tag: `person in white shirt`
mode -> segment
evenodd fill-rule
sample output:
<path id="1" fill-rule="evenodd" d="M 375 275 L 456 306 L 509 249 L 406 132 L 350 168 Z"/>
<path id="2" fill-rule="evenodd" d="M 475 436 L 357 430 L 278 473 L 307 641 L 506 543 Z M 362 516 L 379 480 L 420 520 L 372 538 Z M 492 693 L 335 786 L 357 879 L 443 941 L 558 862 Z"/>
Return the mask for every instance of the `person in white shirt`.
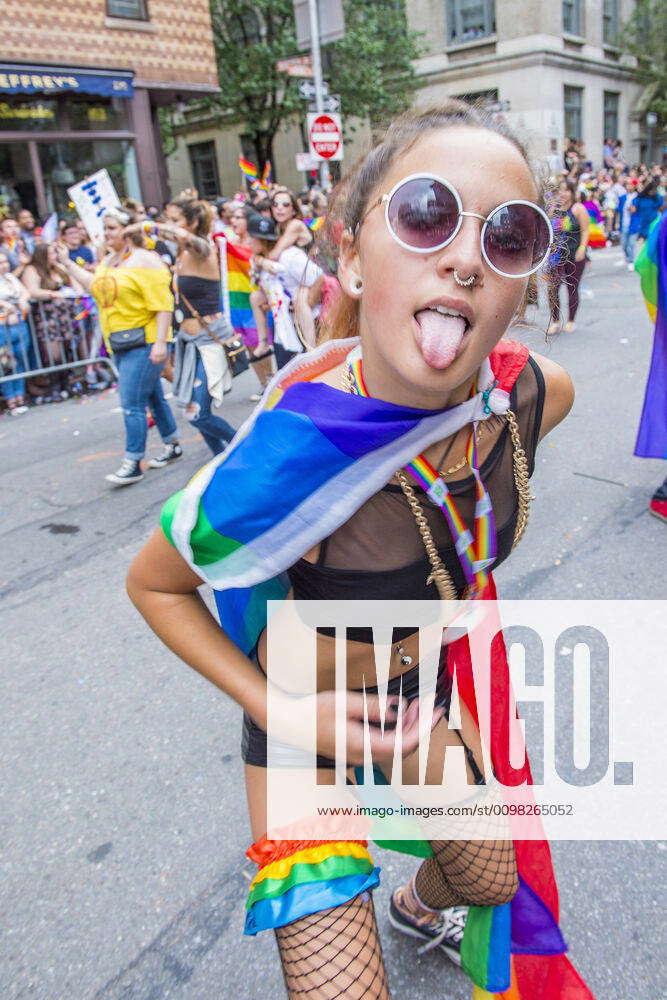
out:
<path id="1" fill-rule="evenodd" d="M 268 299 L 274 319 L 274 349 L 277 367 L 281 368 L 305 348 L 313 347 L 314 343 L 307 342 L 300 336 L 295 323 L 294 303 L 299 289 L 308 288 L 316 294 L 318 285 L 322 285 L 323 273 L 320 267 L 299 247 L 292 245 L 282 251 L 277 261 L 268 259 L 268 253 L 279 236 L 276 225 L 272 219 L 257 214 L 250 217 L 247 223 L 249 243 L 255 254 L 253 277 Z M 320 307 L 318 303 L 312 307 L 313 320 L 318 318 Z"/>

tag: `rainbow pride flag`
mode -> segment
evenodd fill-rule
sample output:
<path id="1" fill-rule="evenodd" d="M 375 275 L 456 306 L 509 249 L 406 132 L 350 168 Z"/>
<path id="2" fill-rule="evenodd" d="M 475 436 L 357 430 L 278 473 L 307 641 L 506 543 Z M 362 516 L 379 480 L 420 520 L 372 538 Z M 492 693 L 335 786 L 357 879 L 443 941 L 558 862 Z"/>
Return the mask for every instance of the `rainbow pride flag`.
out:
<path id="1" fill-rule="evenodd" d="M 262 188 L 267 191 L 268 191 L 273 179 L 272 168 L 271 160 L 267 160 L 264 165 L 262 173 L 261 182 Z"/>
<path id="2" fill-rule="evenodd" d="M 506 412 L 515 380 L 527 363 L 528 349 L 512 341 L 501 341 L 480 368 L 477 394 L 456 406 L 437 411 L 402 407 L 369 397 L 343 394 L 338 389 L 313 379 L 343 362 L 359 340 L 333 340 L 293 360 L 273 377 L 261 401 L 223 454 L 212 459 L 183 490 L 169 499 L 162 510 L 163 532 L 201 579 L 213 586 L 221 626 L 242 651 L 250 653 L 266 623 L 266 599 L 284 598 L 290 585 L 285 572 L 303 553 L 334 531 L 389 480 L 396 468 L 406 464 L 431 445 L 473 422 Z M 565 943 L 558 927 L 558 896 L 548 844 L 541 839 L 514 842 L 521 887 L 512 902 L 496 907 L 471 907 L 462 946 L 462 965 L 477 989 L 476 1000 L 494 996 L 508 1000 L 592 1000 L 591 992 L 565 956 Z M 251 885 L 245 930 L 252 934 L 341 903 L 378 884 L 379 872 L 360 841 L 301 842 L 263 840 L 247 852 L 260 868 Z M 491 675 L 494 681 L 490 750 L 495 774 L 506 786 L 518 780 L 511 766 L 506 708 L 509 696 L 509 668 L 501 629 L 493 628 Z M 474 679 L 468 638 L 450 643 L 447 666 L 455 672 L 459 694 L 477 721 Z M 400 841 L 383 845 L 422 857 L 432 853 L 429 843 Z M 497 598 L 491 575 L 483 597 Z"/>
<path id="3" fill-rule="evenodd" d="M 234 329 L 243 339 L 246 346 L 250 348 L 257 346 L 258 340 L 257 331 L 250 303 L 250 293 L 253 289 L 250 274 L 251 251 L 247 248 L 239 246 L 226 239 L 220 239 L 220 258 L 222 293 L 222 308 Z"/>
<path id="4" fill-rule="evenodd" d="M 243 175 L 249 179 L 258 178 L 258 171 L 256 166 L 253 162 L 246 159 L 242 156 L 239 156 L 238 163 L 239 163 L 239 167 Z"/>
<path id="5" fill-rule="evenodd" d="M 319 216 L 317 217 L 304 219 L 306 226 L 313 232 L 317 232 L 323 225 L 325 221 L 325 216 Z"/>
<path id="6" fill-rule="evenodd" d="M 604 218 L 597 204 L 592 201 L 583 201 L 582 203 L 587 210 L 590 219 L 588 239 L 588 245 L 592 248 L 600 248 L 606 246 L 607 240 L 603 225 Z"/>
<path id="7" fill-rule="evenodd" d="M 637 457 L 667 458 L 667 213 L 663 213 L 652 224 L 645 242 L 635 262 L 635 269 L 640 275 L 641 289 L 650 318 L 655 324 L 653 351 L 640 423 L 634 453 Z"/>

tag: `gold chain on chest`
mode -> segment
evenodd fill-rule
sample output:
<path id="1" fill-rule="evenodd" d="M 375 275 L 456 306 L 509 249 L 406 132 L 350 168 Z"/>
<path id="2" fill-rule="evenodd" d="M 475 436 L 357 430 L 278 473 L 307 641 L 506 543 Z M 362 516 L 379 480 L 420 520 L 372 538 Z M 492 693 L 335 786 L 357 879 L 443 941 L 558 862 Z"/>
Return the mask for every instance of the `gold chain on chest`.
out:
<path id="1" fill-rule="evenodd" d="M 442 600 L 458 600 L 458 593 L 450 574 L 439 555 L 428 521 L 413 486 L 402 469 L 396 472 L 397 478 L 415 519 L 426 552 L 432 567 L 432 571 L 427 580 L 427 584 L 434 582 Z M 517 419 L 513 411 L 509 408 L 505 414 L 508 424 L 513 451 L 513 471 L 518 500 L 518 512 L 512 547 L 512 551 L 521 539 L 527 527 L 532 497 L 529 488 L 528 460 L 522 445 Z M 354 377 L 350 369 L 345 365 L 341 372 L 340 386 L 345 392 L 356 393 Z M 447 475 L 464 467 L 467 463 L 465 456 L 458 464 L 440 475 Z"/>

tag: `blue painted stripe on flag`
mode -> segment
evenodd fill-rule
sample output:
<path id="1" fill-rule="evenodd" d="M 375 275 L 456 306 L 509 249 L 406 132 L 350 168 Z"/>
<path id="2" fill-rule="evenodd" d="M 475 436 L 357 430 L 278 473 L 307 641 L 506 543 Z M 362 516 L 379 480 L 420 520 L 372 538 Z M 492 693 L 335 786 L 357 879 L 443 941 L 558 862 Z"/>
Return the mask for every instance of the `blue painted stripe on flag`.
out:
<path id="1" fill-rule="evenodd" d="M 308 417 L 277 409 L 260 414 L 255 423 L 252 435 L 240 443 L 216 471 L 201 497 L 203 509 L 210 523 L 222 534 L 244 545 L 261 535 L 294 511 L 303 501 L 334 475 L 349 466 L 352 460 L 337 449 L 320 431 Z M 287 464 L 283 457 L 291 454 L 291 461 Z"/>
<path id="2" fill-rule="evenodd" d="M 426 418 L 433 419 L 433 411 L 399 407 L 393 404 L 367 397 L 343 394 L 338 390 L 323 383 L 300 383 L 288 388 L 276 409 L 293 409 L 310 417 L 338 450 L 356 459 L 399 439 L 413 430 Z"/>

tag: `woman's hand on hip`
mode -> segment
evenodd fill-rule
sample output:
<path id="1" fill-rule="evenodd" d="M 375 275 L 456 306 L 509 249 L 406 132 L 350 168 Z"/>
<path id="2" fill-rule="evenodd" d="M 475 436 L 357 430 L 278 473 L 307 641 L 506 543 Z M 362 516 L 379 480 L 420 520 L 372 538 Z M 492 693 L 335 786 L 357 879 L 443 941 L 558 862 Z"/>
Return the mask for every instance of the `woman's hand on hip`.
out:
<path id="1" fill-rule="evenodd" d="M 151 362 L 155 365 L 163 364 L 167 359 L 168 353 L 166 344 L 157 342 L 152 345 L 149 357 Z"/>

